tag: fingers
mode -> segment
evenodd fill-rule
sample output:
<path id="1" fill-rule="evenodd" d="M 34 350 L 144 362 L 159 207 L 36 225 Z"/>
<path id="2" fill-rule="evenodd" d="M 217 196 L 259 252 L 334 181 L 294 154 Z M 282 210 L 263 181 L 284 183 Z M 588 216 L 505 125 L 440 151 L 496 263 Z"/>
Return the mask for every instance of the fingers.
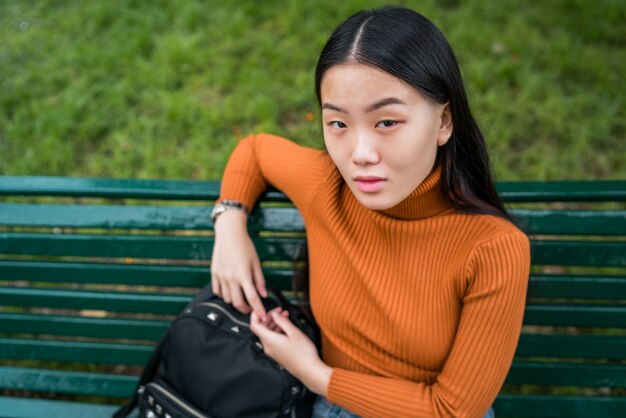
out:
<path id="1" fill-rule="evenodd" d="M 243 296 L 242 289 L 238 283 L 232 283 L 229 289 L 231 301 L 227 301 L 225 297 L 224 299 L 225 301 L 232 304 L 236 309 L 242 313 L 247 314 L 251 312 L 251 308 L 246 302 Z"/>
<path id="2" fill-rule="evenodd" d="M 252 283 L 247 282 L 243 284 L 243 292 L 248 303 L 252 308 L 252 309 L 260 318 L 264 323 L 266 320 L 266 311 L 261 299 L 258 294 L 256 289 Z"/>
<path id="3" fill-rule="evenodd" d="M 262 269 L 260 262 L 257 260 L 253 263 L 252 267 L 253 279 L 256 290 L 261 297 L 267 298 L 268 294 L 266 288 L 266 284 Z"/>
<path id="4" fill-rule="evenodd" d="M 220 283 L 216 276 L 212 274 L 211 284 L 212 288 L 212 292 L 216 295 L 222 297 L 222 295 Z"/>
<path id="5" fill-rule="evenodd" d="M 289 337 L 293 335 L 294 331 L 299 329 L 288 319 L 288 311 L 282 311 L 281 313 L 280 307 L 270 312 L 271 319 L 281 331 Z"/>
<path id="6" fill-rule="evenodd" d="M 281 328 L 274 320 L 274 314 L 287 318 L 290 312 L 282 310 L 282 308 L 278 307 L 268 313 L 266 322 L 264 321 L 254 312 L 252 313 L 251 318 L 251 327 L 256 320 L 258 325 L 276 333 L 284 334 Z"/>

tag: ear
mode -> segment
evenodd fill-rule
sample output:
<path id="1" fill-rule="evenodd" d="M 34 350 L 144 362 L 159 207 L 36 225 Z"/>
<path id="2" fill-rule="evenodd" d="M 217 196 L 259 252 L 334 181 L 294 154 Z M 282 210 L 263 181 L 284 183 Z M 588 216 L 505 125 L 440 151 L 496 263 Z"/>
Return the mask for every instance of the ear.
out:
<path id="1" fill-rule="evenodd" d="M 444 105 L 441 111 L 440 118 L 440 124 L 439 131 L 437 139 L 437 145 L 442 146 L 446 144 L 451 136 L 453 131 L 452 115 L 449 102 Z"/>

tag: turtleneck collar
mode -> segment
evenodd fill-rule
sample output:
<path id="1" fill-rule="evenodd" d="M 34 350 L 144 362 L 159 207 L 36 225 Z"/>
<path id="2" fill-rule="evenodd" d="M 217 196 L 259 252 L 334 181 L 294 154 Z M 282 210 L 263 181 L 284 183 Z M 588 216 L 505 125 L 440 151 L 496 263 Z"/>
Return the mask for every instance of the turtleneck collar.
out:
<path id="1" fill-rule="evenodd" d="M 391 208 L 376 212 L 389 217 L 404 220 L 414 220 L 431 217 L 451 208 L 451 205 L 444 198 L 440 190 L 441 176 L 442 168 L 439 164 L 423 181 L 407 198 Z"/>

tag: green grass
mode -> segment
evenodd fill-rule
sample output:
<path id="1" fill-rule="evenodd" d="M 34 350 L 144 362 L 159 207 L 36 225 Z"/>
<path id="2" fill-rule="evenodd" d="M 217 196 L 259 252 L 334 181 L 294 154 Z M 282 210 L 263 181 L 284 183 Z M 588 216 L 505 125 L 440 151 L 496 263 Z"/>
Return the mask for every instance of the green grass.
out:
<path id="1" fill-rule="evenodd" d="M 0 174 L 209 179 L 218 178 L 237 139 L 251 132 L 270 131 L 308 145 L 321 146 L 321 133 L 313 89 L 313 72 L 318 53 L 328 35 L 338 23 L 358 9 L 384 4 L 378 1 L 334 0 L 298 1 L 173 1 L 0 0 Z M 626 60 L 626 1 L 550 1 L 396 1 L 419 10 L 441 27 L 458 55 L 474 111 L 487 136 L 498 180 L 626 178 L 625 87 L 623 64 Z"/>

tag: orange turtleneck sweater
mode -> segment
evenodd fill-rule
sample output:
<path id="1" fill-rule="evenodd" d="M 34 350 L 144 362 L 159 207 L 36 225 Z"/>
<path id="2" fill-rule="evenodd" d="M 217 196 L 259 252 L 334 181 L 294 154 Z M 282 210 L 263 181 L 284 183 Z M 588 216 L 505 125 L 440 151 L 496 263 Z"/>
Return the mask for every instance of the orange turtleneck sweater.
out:
<path id="1" fill-rule="evenodd" d="M 220 199 L 234 199 L 251 208 L 269 183 L 284 192 L 295 204 L 304 219 L 308 237 L 311 307 L 322 331 L 323 360 L 333 369 L 327 395 L 330 401 L 365 417 L 482 417 L 496 397 L 510 367 L 521 329 L 530 261 L 528 238 L 510 222 L 494 216 L 459 213 L 445 201 L 439 191 L 441 169 L 434 170 L 413 193 L 395 207 L 380 212 L 364 208 L 349 190 L 327 153 L 300 146 L 276 136 L 261 134 L 243 139 L 231 156 L 224 174 Z"/>

